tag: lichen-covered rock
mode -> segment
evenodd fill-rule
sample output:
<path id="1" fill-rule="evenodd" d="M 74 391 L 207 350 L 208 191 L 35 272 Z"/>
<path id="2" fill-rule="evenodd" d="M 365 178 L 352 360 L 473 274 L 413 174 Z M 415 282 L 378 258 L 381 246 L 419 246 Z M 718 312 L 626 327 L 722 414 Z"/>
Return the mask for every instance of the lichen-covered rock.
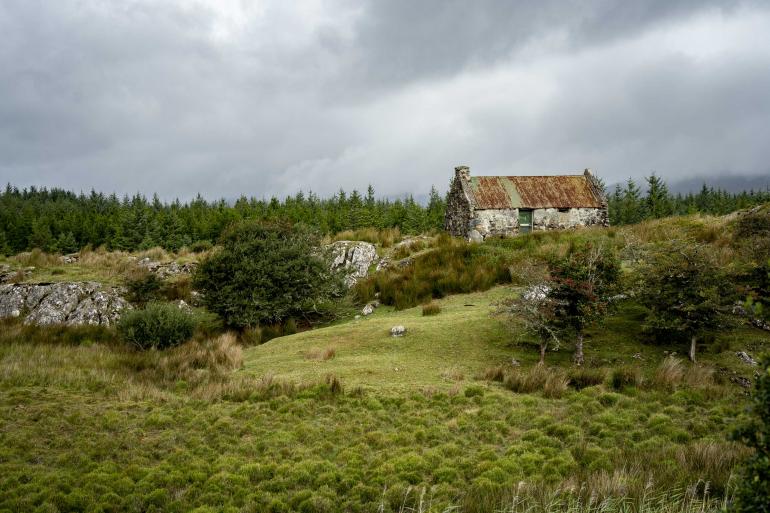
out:
<path id="1" fill-rule="evenodd" d="M 145 269 L 154 274 L 160 279 L 164 279 L 182 274 L 192 274 L 197 266 L 197 262 L 190 262 L 182 264 L 173 261 L 171 262 L 162 262 L 154 261 L 147 257 L 146 257 L 138 262 L 138 266 Z"/>
<path id="2" fill-rule="evenodd" d="M 335 271 L 342 271 L 345 275 L 345 282 L 348 287 L 352 287 L 357 281 L 367 276 L 372 265 L 377 263 L 378 259 L 375 246 L 371 243 L 360 241 L 339 241 L 326 246 L 330 254 L 331 269 Z"/>
<path id="3" fill-rule="evenodd" d="M 117 321 L 124 310 L 132 306 L 122 298 L 116 290 L 103 290 L 100 284 L 95 282 L 63 282 L 48 284 L 12 284 L 0 285 L 0 318 L 24 316 L 24 323 L 42 325 L 62 324 L 71 325 L 110 325 Z"/>
<path id="4" fill-rule="evenodd" d="M 407 330 L 403 325 L 398 325 L 391 328 L 390 333 L 392 337 L 402 337 L 406 334 Z"/>
<path id="5" fill-rule="evenodd" d="M 371 304 L 367 304 L 362 310 L 362 315 L 367 316 L 372 314 L 374 310 L 374 306 Z"/>

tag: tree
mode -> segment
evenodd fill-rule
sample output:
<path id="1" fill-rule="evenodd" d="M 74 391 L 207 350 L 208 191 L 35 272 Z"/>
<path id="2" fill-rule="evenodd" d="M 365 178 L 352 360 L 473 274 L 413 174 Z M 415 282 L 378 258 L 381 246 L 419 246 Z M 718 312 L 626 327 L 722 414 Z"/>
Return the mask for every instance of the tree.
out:
<path id="1" fill-rule="evenodd" d="M 667 187 L 664 181 L 653 172 L 646 180 L 648 187 L 647 194 L 644 200 L 645 215 L 649 218 L 657 219 L 671 215 L 672 211 L 671 204 Z"/>
<path id="2" fill-rule="evenodd" d="M 689 340 L 690 345 L 688 354 L 691 361 L 695 361 L 697 341 L 705 332 L 725 326 L 721 310 L 726 303 L 727 281 L 723 273 L 705 246 L 691 241 L 674 240 L 658 244 L 648 249 L 637 272 L 637 289 L 639 301 L 648 311 L 643 327 L 657 338 L 670 337 Z"/>
<path id="3" fill-rule="evenodd" d="M 544 364 L 546 352 L 550 343 L 558 347 L 560 343 L 559 325 L 556 302 L 548 295 L 552 288 L 546 281 L 530 284 L 520 296 L 503 302 L 500 312 L 510 316 L 514 325 L 514 332 L 521 335 L 530 336 L 537 339 L 539 348 L 539 364 Z"/>
<path id="4" fill-rule="evenodd" d="M 241 328 L 282 322 L 296 316 L 307 317 L 318 313 L 320 305 L 335 296 L 341 290 L 340 279 L 329 271 L 327 263 L 318 252 L 318 236 L 302 226 L 268 225 L 253 221 L 246 221 L 232 227 L 221 238 L 222 248 L 203 261 L 193 276 L 193 285 L 203 293 L 204 303 L 208 309 L 220 315 L 229 326 Z"/>
<path id="5" fill-rule="evenodd" d="M 548 297 L 555 303 L 555 314 L 562 330 L 573 334 L 575 338 L 575 346 L 574 363 L 579 366 L 584 362 L 583 344 L 584 340 L 584 329 L 591 324 L 600 320 L 607 312 L 611 304 L 610 296 L 617 284 L 620 277 L 620 263 L 614 252 L 605 247 L 587 243 L 584 245 L 571 247 L 565 257 L 552 259 L 549 265 L 549 287 Z"/>
<path id="6" fill-rule="evenodd" d="M 747 459 L 740 471 L 741 478 L 737 487 L 731 511 L 738 513 L 766 513 L 770 512 L 770 354 L 766 354 L 760 360 L 761 370 L 755 384 L 755 388 L 750 409 L 751 419 L 748 423 L 736 430 L 733 436 L 754 450 L 753 454 Z"/>

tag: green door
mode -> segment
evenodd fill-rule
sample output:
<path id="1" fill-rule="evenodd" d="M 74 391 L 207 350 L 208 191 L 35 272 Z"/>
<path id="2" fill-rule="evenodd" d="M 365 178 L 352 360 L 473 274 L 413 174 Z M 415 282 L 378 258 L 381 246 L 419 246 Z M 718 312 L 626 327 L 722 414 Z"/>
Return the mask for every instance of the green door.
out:
<path id="1" fill-rule="evenodd" d="M 519 209 L 518 219 L 519 221 L 519 233 L 527 233 L 531 232 L 532 226 L 532 210 Z"/>

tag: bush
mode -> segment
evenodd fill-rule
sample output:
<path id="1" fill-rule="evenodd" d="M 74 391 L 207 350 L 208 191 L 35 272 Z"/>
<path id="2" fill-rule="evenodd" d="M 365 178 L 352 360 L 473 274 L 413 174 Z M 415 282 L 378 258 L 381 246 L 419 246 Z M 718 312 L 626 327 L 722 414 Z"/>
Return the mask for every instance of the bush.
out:
<path id="1" fill-rule="evenodd" d="M 734 437 L 755 451 L 748 459 L 741 470 L 741 478 L 735 496 L 735 500 L 732 510 L 736 512 L 770 512 L 770 354 L 765 354 L 761 359 L 761 371 L 756 381 L 754 392 L 752 397 L 751 420 L 734 433 Z"/>
<path id="2" fill-rule="evenodd" d="M 618 390 L 631 386 L 638 386 L 642 380 L 641 370 L 637 367 L 629 366 L 622 366 L 612 370 L 610 377 L 610 384 L 613 389 Z"/>
<path id="3" fill-rule="evenodd" d="M 127 277 L 125 284 L 127 291 L 127 299 L 131 302 L 140 305 L 144 305 L 159 298 L 163 282 L 155 274 L 145 270 L 136 270 Z"/>
<path id="4" fill-rule="evenodd" d="M 179 345 L 190 338 L 195 331 L 196 321 L 192 315 L 171 304 L 157 303 L 150 303 L 144 309 L 130 310 L 124 313 L 117 325 L 117 329 L 122 339 L 140 349 L 163 349 Z"/>
<path id="5" fill-rule="evenodd" d="M 213 248 L 213 244 L 208 240 L 201 240 L 195 242 L 190 245 L 190 250 L 194 253 L 200 253 L 208 251 Z"/>
<path id="6" fill-rule="evenodd" d="M 441 308 L 439 304 L 434 302 L 430 302 L 422 306 L 422 315 L 425 316 L 437 315 L 441 312 Z"/>
<path id="7" fill-rule="evenodd" d="M 245 222 L 232 227 L 222 236 L 222 249 L 214 252 L 199 265 L 193 277 L 193 287 L 203 293 L 203 302 L 208 309 L 220 315 L 228 326 L 240 328 L 279 323 L 291 317 L 304 318 L 319 316 L 319 305 L 329 302 L 341 292 L 341 281 L 338 276 L 330 272 L 327 264 L 317 251 L 319 241 L 316 235 L 301 227 L 293 227 L 261 224 L 257 222 Z"/>

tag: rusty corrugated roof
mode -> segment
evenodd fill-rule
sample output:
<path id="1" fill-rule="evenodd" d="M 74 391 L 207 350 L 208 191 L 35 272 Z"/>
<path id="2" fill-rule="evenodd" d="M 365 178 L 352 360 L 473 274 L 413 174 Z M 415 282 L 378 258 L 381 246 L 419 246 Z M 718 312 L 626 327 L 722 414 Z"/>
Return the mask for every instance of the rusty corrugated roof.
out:
<path id="1" fill-rule="evenodd" d="M 471 177 L 470 183 L 475 202 L 475 207 L 479 209 L 534 208 L 601 208 L 601 199 L 597 196 L 588 179 L 585 175 L 563 175 L 561 176 L 485 176 Z"/>

